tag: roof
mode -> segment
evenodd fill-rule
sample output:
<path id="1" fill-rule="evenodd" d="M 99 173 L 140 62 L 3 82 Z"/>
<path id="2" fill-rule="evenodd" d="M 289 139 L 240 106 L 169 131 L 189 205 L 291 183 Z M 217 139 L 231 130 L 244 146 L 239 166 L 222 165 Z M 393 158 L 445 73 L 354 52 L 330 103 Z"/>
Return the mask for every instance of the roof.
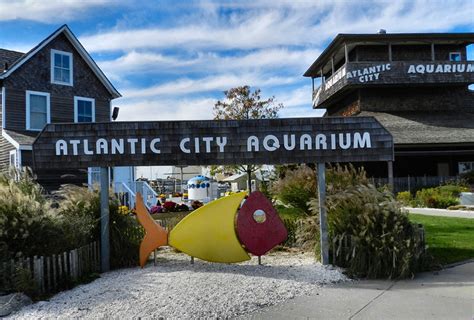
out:
<path id="1" fill-rule="evenodd" d="M 449 112 L 445 111 L 439 112 L 419 112 L 376 112 L 362 111 L 356 116 L 373 116 L 392 134 L 395 145 L 432 144 L 462 144 L 469 143 L 474 144 L 474 113 L 470 113 L 457 110 Z"/>
<path id="2" fill-rule="evenodd" d="M 71 31 L 67 25 L 63 25 L 49 36 L 28 52 L 14 61 L 8 68 L 7 70 L 1 70 L 0 79 L 5 79 L 17 69 L 26 62 L 44 47 L 59 35 L 64 34 L 94 73 L 114 98 L 122 97 L 121 95 L 103 73 L 89 54 Z M 7 50 L 5 51 L 14 52 Z"/>
<path id="3" fill-rule="evenodd" d="M 421 43 L 426 44 L 432 41 L 437 43 L 470 44 L 474 43 L 474 33 L 376 33 L 374 34 L 338 34 L 331 42 L 321 54 L 313 63 L 304 74 L 305 77 L 310 77 L 316 75 L 319 71 L 340 48 L 346 43 L 352 43 L 356 42 L 362 44 L 377 44 L 393 42 L 402 42 Z"/>
<path id="4" fill-rule="evenodd" d="M 12 65 L 19 59 L 23 56 L 24 56 L 24 53 L 0 48 L 0 72 L 2 72 L 6 69 L 5 66 L 8 68 Z"/>
<path id="5" fill-rule="evenodd" d="M 20 149 L 24 147 L 27 149 L 31 150 L 31 147 L 39 132 L 27 131 L 19 131 L 2 129 L 2 136 L 14 146 Z"/>

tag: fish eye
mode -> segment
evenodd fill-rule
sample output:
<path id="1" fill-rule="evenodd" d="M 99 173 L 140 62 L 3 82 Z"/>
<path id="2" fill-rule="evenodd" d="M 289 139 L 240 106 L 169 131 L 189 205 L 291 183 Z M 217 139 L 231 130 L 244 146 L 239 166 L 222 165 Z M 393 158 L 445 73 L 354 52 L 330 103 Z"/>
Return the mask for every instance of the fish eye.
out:
<path id="1" fill-rule="evenodd" d="M 260 223 L 264 223 L 266 220 L 266 214 L 264 210 L 258 209 L 253 214 L 253 218 L 255 221 L 256 222 L 260 224 Z"/>

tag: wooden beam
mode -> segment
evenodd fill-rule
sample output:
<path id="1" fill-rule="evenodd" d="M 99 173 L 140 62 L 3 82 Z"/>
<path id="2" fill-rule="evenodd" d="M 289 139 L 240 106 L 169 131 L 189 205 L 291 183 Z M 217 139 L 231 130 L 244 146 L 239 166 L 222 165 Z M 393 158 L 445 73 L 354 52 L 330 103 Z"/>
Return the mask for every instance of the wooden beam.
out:
<path id="1" fill-rule="evenodd" d="M 348 50 L 347 45 L 348 44 L 344 43 L 344 47 L 345 59 L 345 63 L 348 63 L 349 61 Z"/>
<path id="2" fill-rule="evenodd" d="M 388 51 L 389 61 L 392 62 L 392 46 L 390 42 L 388 45 Z"/>
<path id="3" fill-rule="evenodd" d="M 331 61 L 332 75 L 333 75 L 335 71 L 334 64 L 334 57 L 331 57 Z"/>
<path id="4" fill-rule="evenodd" d="M 100 167 L 100 194 L 101 216 L 101 234 L 100 238 L 101 254 L 101 272 L 106 272 L 110 270 L 110 247 L 109 224 L 109 173 L 107 167 Z"/>
<path id="5" fill-rule="evenodd" d="M 324 266 L 329 264 L 329 245 L 328 234 L 327 217 L 325 204 L 326 200 L 326 190 L 325 167 L 325 162 L 317 163 L 318 192 L 319 205 L 320 225 L 320 232 L 321 254 L 321 262 Z"/>

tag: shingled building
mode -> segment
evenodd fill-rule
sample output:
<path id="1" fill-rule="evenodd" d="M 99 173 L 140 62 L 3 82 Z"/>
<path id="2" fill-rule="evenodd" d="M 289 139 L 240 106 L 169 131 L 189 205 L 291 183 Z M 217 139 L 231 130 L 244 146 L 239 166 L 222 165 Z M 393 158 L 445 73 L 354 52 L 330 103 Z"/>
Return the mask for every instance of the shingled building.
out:
<path id="1" fill-rule="evenodd" d="M 395 177 L 418 176 L 453 176 L 474 169 L 474 91 L 469 89 L 469 85 L 474 84 L 474 61 L 467 61 L 467 46 L 474 43 L 474 33 L 449 33 L 389 34 L 382 31 L 377 34 L 339 34 L 335 38 L 306 72 L 304 76 L 313 78 L 313 108 L 327 109 L 325 116 L 373 116 L 393 134 L 395 148 L 395 161 L 393 165 Z M 376 164 L 366 164 L 369 174 L 378 177 L 387 176 L 387 166 Z M 320 86 L 316 88 L 314 83 L 320 81 Z"/>

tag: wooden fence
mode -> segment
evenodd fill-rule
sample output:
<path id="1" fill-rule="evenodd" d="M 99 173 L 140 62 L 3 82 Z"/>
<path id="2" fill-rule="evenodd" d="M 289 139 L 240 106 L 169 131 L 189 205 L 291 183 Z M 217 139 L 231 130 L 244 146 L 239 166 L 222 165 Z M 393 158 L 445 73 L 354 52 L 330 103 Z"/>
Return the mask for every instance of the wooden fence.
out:
<path id="1" fill-rule="evenodd" d="M 33 279 L 38 293 L 42 294 L 53 293 L 72 286 L 76 282 L 80 281 L 84 277 L 100 271 L 100 250 L 98 242 L 94 242 L 79 248 L 47 257 L 39 256 L 14 259 L 4 262 L 0 266 L 0 289 L 7 291 L 11 291 L 15 289 L 15 278 L 18 277 L 20 272 L 29 272 Z"/>

